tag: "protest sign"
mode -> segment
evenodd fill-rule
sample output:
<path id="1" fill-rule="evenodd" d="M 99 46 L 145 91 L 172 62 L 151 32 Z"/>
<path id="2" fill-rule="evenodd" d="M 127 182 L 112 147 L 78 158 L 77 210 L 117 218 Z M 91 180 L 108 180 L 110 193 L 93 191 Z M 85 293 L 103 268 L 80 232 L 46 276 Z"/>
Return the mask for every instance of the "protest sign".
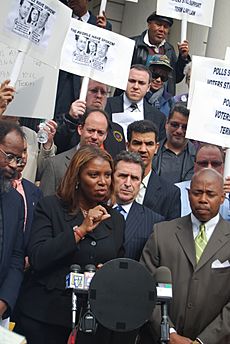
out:
<path id="1" fill-rule="evenodd" d="M 230 92 L 226 89 L 220 89 L 206 84 L 202 82 L 196 82 L 193 97 L 193 101 L 191 106 L 186 135 L 187 138 L 209 143 L 219 145 L 223 147 L 230 147 Z"/>
<path id="2" fill-rule="evenodd" d="M 79 21 L 72 19 L 71 24 L 64 43 L 62 51 L 60 69 L 75 74 L 91 78 L 95 80 L 118 88 L 125 89 L 127 84 L 128 76 L 132 58 L 134 45 L 134 41 L 125 37 L 104 29 Z"/>
<path id="3" fill-rule="evenodd" d="M 225 56 L 225 60 L 226 60 L 230 61 L 230 47 L 227 47 L 226 50 Z"/>
<path id="4" fill-rule="evenodd" d="M 43 118 L 49 119 L 53 118 L 57 84 L 58 76 L 58 70 L 28 56 L 26 56 L 18 79 L 15 86 L 16 92 L 14 99 L 7 108 L 4 114 L 7 115 L 11 115 L 20 117 Z M 3 44 L 0 44 L 0 83 L 9 78 L 17 56 L 17 51 L 8 47 Z"/>
<path id="5" fill-rule="evenodd" d="M 175 18 L 181 20 L 185 18 L 189 22 L 195 23 L 197 24 L 212 27 L 212 22 L 215 3 L 215 0 L 157 0 L 157 14 Z"/>
<path id="6" fill-rule="evenodd" d="M 189 91 L 188 106 L 189 109 L 193 100 L 193 95 L 196 81 L 200 81 L 205 83 L 211 85 L 216 88 L 220 88 L 224 90 L 230 90 L 230 62 L 222 60 L 211 58 L 196 56 L 192 56 L 192 70 Z"/>
<path id="7" fill-rule="evenodd" d="M 23 2 L 19 0 L 8 0 L 6 1 L 2 1 L 0 15 L 0 41 L 17 50 L 24 52 L 37 59 L 52 66 L 59 68 L 60 57 L 60 53 L 69 25 L 72 13 L 71 9 L 60 2 L 56 0 L 24 0 Z"/>

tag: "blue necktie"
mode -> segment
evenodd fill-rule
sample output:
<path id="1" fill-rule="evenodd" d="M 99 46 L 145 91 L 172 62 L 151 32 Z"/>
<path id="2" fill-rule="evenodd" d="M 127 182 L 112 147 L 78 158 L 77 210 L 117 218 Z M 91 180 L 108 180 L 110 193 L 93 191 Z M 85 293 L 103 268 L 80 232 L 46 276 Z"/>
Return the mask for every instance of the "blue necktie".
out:
<path id="1" fill-rule="evenodd" d="M 124 219 L 126 219 L 127 213 L 122 206 L 118 204 L 115 208 L 115 210 L 117 210 L 120 214 L 124 216 Z"/>

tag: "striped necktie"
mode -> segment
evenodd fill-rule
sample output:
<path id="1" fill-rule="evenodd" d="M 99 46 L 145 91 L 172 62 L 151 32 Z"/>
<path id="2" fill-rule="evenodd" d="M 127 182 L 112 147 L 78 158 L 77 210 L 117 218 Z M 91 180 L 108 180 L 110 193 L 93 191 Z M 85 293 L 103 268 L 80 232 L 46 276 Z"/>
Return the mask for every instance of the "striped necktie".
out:
<path id="1" fill-rule="evenodd" d="M 133 112 L 139 109 L 138 108 L 138 107 L 136 103 L 131 103 L 130 108 L 131 108 L 131 112 Z"/>
<path id="2" fill-rule="evenodd" d="M 118 204 L 115 208 L 115 210 L 117 210 L 122 216 L 123 214 L 123 216 L 126 220 L 127 214 L 127 213 L 122 206 Z"/>
<path id="3" fill-rule="evenodd" d="M 203 224 L 202 223 L 199 227 L 199 232 L 195 239 L 195 244 L 196 256 L 196 260 L 198 264 L 198 260 L 199 261 L 207 243 L 208 242 L 205 230 L 205 225 Z"/>

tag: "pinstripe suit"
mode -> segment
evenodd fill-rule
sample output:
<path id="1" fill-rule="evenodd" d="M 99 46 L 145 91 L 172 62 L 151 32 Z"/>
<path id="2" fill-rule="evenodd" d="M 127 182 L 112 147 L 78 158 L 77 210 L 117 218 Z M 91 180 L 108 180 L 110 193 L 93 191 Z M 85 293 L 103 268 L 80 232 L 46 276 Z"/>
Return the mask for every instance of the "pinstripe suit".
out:
<path id="1" fill-rule="evenodd" d="M 149 237 L 152 232 L 154 224 L 159 222 L 164 221 L 164 217 L 156 213 L 150 209 L 134 201 L 131 207 L 126 220 L 125 235 L 125 240 L 124 244 L 125 250 L 125 257 L 130 258 L 135 260 L 139 260 L 144 246 Z"/>

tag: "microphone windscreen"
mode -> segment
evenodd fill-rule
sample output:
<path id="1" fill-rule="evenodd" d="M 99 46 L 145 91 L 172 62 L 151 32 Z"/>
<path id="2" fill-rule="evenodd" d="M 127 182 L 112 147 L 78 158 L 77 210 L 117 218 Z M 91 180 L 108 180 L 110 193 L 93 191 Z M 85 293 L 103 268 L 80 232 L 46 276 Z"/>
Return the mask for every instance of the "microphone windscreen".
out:
<path id="1" fill-rule="evenodd" d="M 172 284 L 172 277 L 171 272 L 169 268 L 164 266 L 160 266 L 162 267 L 157 268 L 155 276 L 156 281 L 157 285 L 159 283 L 169 284 Z"/>
<path id="2" fill-rule="evenodd" d="M 70 272 L 80 272 L 81 270 L 81 269 L 80 265 L 76 264 L 74 264 L 70 266 Z"/>

